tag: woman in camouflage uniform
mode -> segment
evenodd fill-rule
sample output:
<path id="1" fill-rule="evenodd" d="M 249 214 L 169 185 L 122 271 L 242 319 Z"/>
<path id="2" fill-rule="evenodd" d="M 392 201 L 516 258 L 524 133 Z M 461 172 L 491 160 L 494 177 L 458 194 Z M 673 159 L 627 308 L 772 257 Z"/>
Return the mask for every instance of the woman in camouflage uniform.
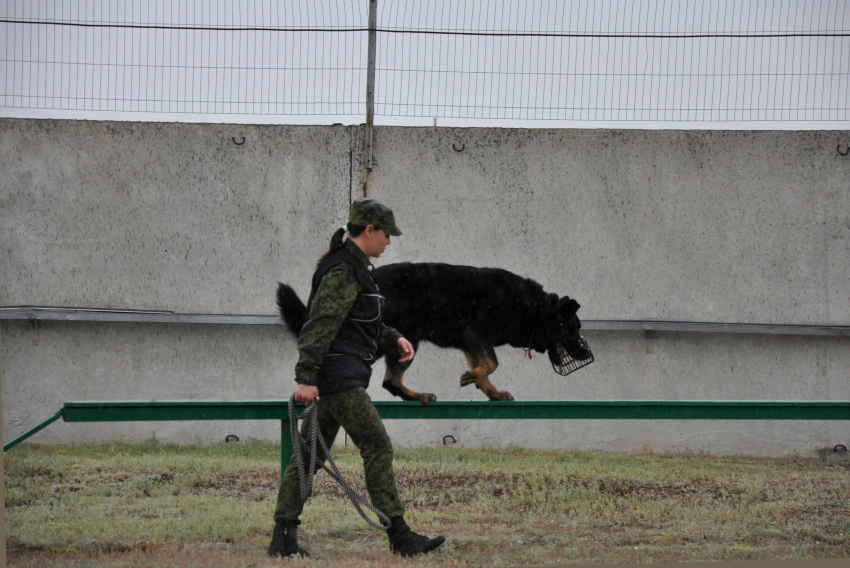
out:
<path id="1" fill-rule="evenodd" d="M 355 200 L 351 205 L 348 224 L 333 235 L 329 251 L 319 260 L 307 306 L 307 319 L 298 338 L 299 360 L 295 368 L 296 400 L 308 406 L 315 400 L 319 405 L 318 416 L 320 434 L 330 448 L 342 425 L 363 457 L 367 490 L 372 504 L 391 518 L 391 526 L 387 531 L 391 550 L 406 557 L 429 552 L 442 544 L 445 537 L 430 539 L 410 530 L 403 518 L 405 510 L 398 497 L 392 463 L 392 444 L 366 390 L 379 346 L 388 353 L 398 349 L 401 363 L 414 358 L 414 347 L 394 329 L 380 322 L 384 299 L 371 275 L 372 267 L 368 257 L 378 258 L 390 243 L 390 237 L 401 235 L 391 209 L 379 201 L 367 198 Z M 268 556 L 309 556 L 297 543 L 297 528 L 303 507 L 297 463 L 294 455 L 286 467 L 281 483 L 275 514 L 275 526 Z M 305 420 L 301 433 L 307 436 L 309 420 Z M 305 464 L 311 458 L 304 452 Z"/>

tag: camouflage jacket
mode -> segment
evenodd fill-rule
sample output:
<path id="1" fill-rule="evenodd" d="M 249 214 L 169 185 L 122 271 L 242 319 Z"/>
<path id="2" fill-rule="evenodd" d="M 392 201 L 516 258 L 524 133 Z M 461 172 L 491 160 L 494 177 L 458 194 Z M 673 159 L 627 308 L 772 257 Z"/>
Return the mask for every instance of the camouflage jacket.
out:
<path id="1" fill-rule="evenodd" d="M 295 380 L 298 384 L 317 385 L 316 378 L 324 358 L 361 290 L 354 268 L 347 263 L 342 263 L 330 269 L 321 280 L 306 320 L 298 339 L 299 360 L 295 367 Z M 381 323 L 381 332 L 379 338 L 379 348 L 394 355 L 397 351 L 397 341 L 402 335 L 396 330 Z M 346 240 L 344 244 L 361 263 L 371 272 L 372 266 L 366 255 L 351 240 Z"/>

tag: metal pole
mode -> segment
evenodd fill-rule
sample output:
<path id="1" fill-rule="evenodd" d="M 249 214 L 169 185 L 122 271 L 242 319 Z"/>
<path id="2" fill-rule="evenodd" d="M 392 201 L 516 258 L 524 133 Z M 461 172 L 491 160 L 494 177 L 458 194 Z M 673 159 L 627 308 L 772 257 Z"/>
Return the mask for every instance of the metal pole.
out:
<path id="1" fill-rule="evenodd" d="M 60 409 L 56 414 L 38 424 L 34 427 L 20 435 L 3 446 L 3 452 L 6 452 L 33 435 L 39 432 L 63 416 L 63 410 Z"/>
<path id="2" fill-rule="evenodd" d="M 371 171 L 373 162 L 373 134 L 374 126 L 373 122 L 374 110 L 374 94 L 375 78 L 376 56 L 376 35 L 377 13 L 377 0 L 369 0 L 369 23 L 367 77 L 366 108 L 367 142 L 366 169 Z"/>
<path id="3" fill-rule="evenodd" d="M 283 325 L 279 315 L 221 314 L 179 313 L 166 311 L 90 308 L 28 306 L 0 306 L 0 320 L 27 320 L 37 325 L 42 321 L 77 321 L 110 322 L 211 324 L 243 325 Z M 637 331 L 729 333 L 751 334 L 800 335 L 850 337 L 850 325 L 759 324 L 650 320 L 588 320 L 581 321 L 583 330 L 596 331 Z"/>
<path id="4" fill-rule="evenodd" d="M 5 498 L 6 494 L 6 448 L 3 448 L 3 452 L 0 456 L 0 487 Z M 3 366 L 0 364 L 0 438 L 3 438 Z M 1 558 L 6 558 L 6 514 L 0 517 L 0 531 L 3 535 L 3 541 L 0 545 L 0 552 L 3 556 Z M 0 353 L 2 353 L 3 349 L 0 349 Z"/>
<path id="5" fill-rule="evenodd" d="M 291 436 L 290 426 L 290 422 L 287 418 L 281 421 L 281 470 L 280 474 L 283 478 L 288 463 L 293 456 L 294 452 Z"/>
<path id="6" fill-rule="evenodd" d="M 5 513 L 0 519 L 0 532 L 3 538 L 0 544 L 0 553 L 5 560 L 6 556 L 6 530 Z M 4 449 L 4 453 L 0 455 L 0 489 L 2 489 L 2 493 L 5 498 L 5 447 Z M 0 365 L 0 440 L 3 436 L 2 403 L 2 365 Z M 3 351 L 0 348 L 0 353 Z"/>

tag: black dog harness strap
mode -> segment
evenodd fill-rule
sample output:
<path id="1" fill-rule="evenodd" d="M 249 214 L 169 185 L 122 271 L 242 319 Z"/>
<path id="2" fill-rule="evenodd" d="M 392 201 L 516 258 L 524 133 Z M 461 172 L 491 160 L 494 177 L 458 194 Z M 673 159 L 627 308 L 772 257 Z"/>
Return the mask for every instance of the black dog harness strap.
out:
<path id="1" fill-rule="evenodd" d="M 311 293 L 306 307 L 308 314 L 321 281 L 325 274 L 333 267 L 344 262 L 353 268 L 361 289 L 354 304 L 350 309 L 326 355 L 317 376 L 317 384 L 320 394 L 329 394 L 349 388 L 360 386 L 367 388 L 371 377 L 371 366 L 377 358 L 378 345 L 385 299 L 364 265 L 345 246 L 320 264 L 313 276 Z"/>

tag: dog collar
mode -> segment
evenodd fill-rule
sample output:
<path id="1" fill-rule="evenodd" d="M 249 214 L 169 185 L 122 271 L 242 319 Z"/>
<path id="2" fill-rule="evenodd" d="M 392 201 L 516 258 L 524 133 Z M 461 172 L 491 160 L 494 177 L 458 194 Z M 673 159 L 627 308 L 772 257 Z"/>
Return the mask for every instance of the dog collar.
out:
<path id="1" fill-rule="evenodd" d="M 529 359 L 532 359 L 532 347 L 533 337 L 536 330 L 536 328 L 532 330 L 531 337 L 530 337 L 528 349 L 526 351 Z"/>

